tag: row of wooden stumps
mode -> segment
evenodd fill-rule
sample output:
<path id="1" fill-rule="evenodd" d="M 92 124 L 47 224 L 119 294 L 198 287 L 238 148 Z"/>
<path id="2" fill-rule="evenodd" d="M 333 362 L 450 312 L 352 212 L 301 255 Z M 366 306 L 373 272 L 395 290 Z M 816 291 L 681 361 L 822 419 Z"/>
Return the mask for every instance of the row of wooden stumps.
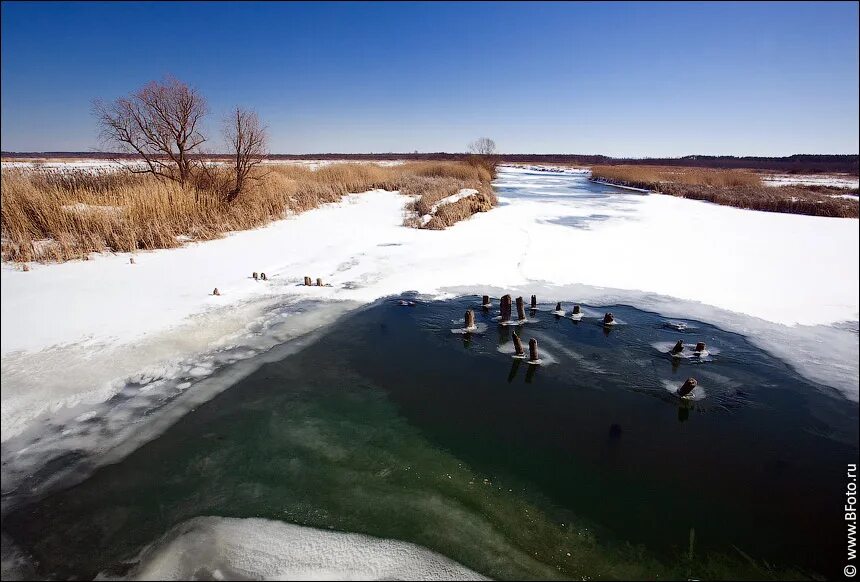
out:
<path id="1" fill-rule="evenodd" d="M 314 283 L 312 281 L 311 277 L 305 275 L 304 280 L 304 285 L 307 286 L 314 286 Z M 315 286 L 319 287 L 323 286 L 323 281 L 321 278 L 317 278 Z"/>
<path id="2" fill-rule="evenodd" d="M 513 302 L 510 295 L 506 293 L 500 300 L 501 324 L 507 324 L 511 319 Z M 692 393 L 698 383 L 695 378 L 689 377 L 677 391 L 678 396 L 685 397 Z M 537 341 L 534 337 L 529 342 L 529 363 L 536 364 L 540 362 Z M 525 353 L 521 339 L 515 331 L 512 335 L 515 351 L 515 357 L 521 359 L 525 358 Z M 523 297 L 516 297 L 517 318 L 521 322 L 526 320 Z M 465 330 L 471 330 L 476 329 L 474 312 L 467 309 L 465 316 Z M 684 350 L 683 342 L 679 339 L 674 347 L 669 351 L 673 357 L 679 356 Z M 611 312 L 606 312 L 603 318 L 604 327 L 616 324 L 614 316 Z M 694 355 L 700 355 L 705 352 L 706 347 L 704 342 L 697 342 L 694 349 Z M 482 295 L 482 309 L 489 309 L 492 305 L 488 295 Z M 532 294 L 530 304 L 532 310 L 537 308 L 537 296 Z M 579 305 L 574 305 L 571 315 L 581 315 L 581 309 Z M 561 302 L 557 302 L 555 309 L 557 313 L 562 311 Z"/>

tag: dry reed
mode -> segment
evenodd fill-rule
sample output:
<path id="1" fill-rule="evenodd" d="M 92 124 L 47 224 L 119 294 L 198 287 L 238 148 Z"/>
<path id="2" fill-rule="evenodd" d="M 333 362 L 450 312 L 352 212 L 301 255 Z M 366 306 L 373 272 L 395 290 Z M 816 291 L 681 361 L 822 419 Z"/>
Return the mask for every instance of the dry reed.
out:
<path id="1" fill-rule="evenodd" d="M 2 170 L 2 253 L 4 260 L 23 261 L 61 261 L 85 257 L 92 252 L 122 252 L 176 247 L 189 240 L 205 240 L 218 237 L 226 232 L 254 228 L 291 214 L 297 214 L 340 199 L 346 194 L 376 189 L 403 190 L 420 200 L 426 194 L 437 197 L 441 183 L 447 188 L 474 187 L 490 192 L 491 172 L 484 168 L 456 162 L 417 162 L 391 166 L 349 163 L 325 165 L 316 170 L 292 164 L 273 164 L 261 167 L 256 184 L 231 204 L 224 201 L 221 185 L 227 177 L 225 168 L 216 168 L 208 184 L 194 188 L 184 188 L 148 175 L 132 174 L 122 171 L 65 171 L 11 168 Z"/>
<path id="2" fill-rule="evenodd" d="M 842 197 L 846 190 L 831 188 L 795 186 L 764 186 L 756 173 L 742 170 L 731 170 L 650 166 L 595 166 L 591 169 L 593 178 L 615 184 L 651 190 L 670 195 L 752 210 L 832 217 L 859 217 L 860 211 L 859 201 Z"/>

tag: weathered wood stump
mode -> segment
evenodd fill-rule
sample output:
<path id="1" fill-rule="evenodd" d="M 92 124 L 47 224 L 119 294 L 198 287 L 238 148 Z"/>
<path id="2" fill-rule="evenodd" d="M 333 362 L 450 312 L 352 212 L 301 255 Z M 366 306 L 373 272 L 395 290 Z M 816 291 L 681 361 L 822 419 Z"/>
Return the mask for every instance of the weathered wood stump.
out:
<path id="1" fill-rule="evenodd" d="M 129 263 L 131 264 L 135 264 L 135 260 L 134 257 L 130 257 Z"/>
<path id="2" fill-rule="evenodd" d="M 560 302 L 559 301 L 556 305 L 555 311 L 562 311 L 562 307 Z"/>
<path id="3" fill-rule="evenodd" d="M 532 337 L 529 341 L 529 350 L 530 362 L 537 362 L 539 359 L 537 340 Z"/>
<path id="4" fill-rule="evenodd" d="M 703 342 L 697 342 L 694 352 L 701 352 L 705 351 L 706 347 L 705 343 Z"/>
<path id="5" fill-rule="evenodd" d="M 689 395 L 697 386 L 697 379 L 690 377 L 684 383 L 678 390 L 677 394 L 682 397 Z"/>
<path id="6" fill-rule="evenodd" d="M 307 286 L 311 286 L 312 284 L 312 282 L 311 277 L 307 276 L 305 276 L 304 279 L 304 285 Z"/>
<path id="7" fill-rule="evenodd" d="M 262 272 L 260 274 L 260 279 L 264 281 L 268 280 L 267 279 L 266 273 Z"/>
<path id="8" fill-rule="evenodd" d="M 501 298 L 500 303 L 501 321 L 506 322 L 510 321 L 511 317 L 512 302 L 510 294 L 506 294 Z"/>
<path id="9" fill-rule="evenodd" d="M 485 295 L 482 298 L 482 307 L 487 308 L 489 308 L 491 305 L 489 296 Z"/>
<path id="10" fill-rule="evenodd" d="M 683 344 L 681 340 L 678 340 L 674 347 L 672 348 L 670 352 L 672 355 L 676 355 L 682 353 L 683 349 Z"/>
<path id="11" fill-rule="evenodd" d="M 603 324 L 605 325 L 609 325 L 614 323 L 615 321 L 613 314 L 611 312 L 607 312 L 604 317 L 603 320 Z"/>
<path id="12" fill-rule="evenodd" d="M 321 278 L 317 278 L 316 281 L 316 286 L 323 286 L 323 282 Z"/>
<path id="13" fill-rule="evenodd" d="M 25 263 L 22 267 L 22 271 L 26 272 L 30 271 L 30 269 L 29 265 Z"/>
<path id="14" fill-rule="evenodd" d="M 257 272 L 253 272 L 252 275 L 252 276 L 254 280 L 258 280 L 259 277 Z"/>
<path id="15" fill-rule="evenodd" d="M 572 312 L 572 315 L 577 315 L 581 314 L 581 310 L 579 305 L 574 305 Z"/>
<path id="16" fill-rule="evenodd" d="M 535 309 L 537 306 L 537 300 L 536 295 L 531 295 L 531 300 L 530 305 L 532 309 Z"/>
<path id="17" fill-rule="evenodd" d="M 214 289 L 212 294 L 216 296 L 220 296 L 220 293 L 217 287 Z"/>
<path id="18" fill-rule="evenodd" d="M 524 302 L 522 297 L 518 297 L 516 300 L 516 304 L 518 317 L 518 321 L 522 321 L 526 319 L 524 308 Z"/>
<path id="19" fill-rule="evenodd" d="M 476 328 L 474 312 L 470 309 L 465 312 L 465 330 L 471 330 Z"/>
<path id="20" fill-rule="evenodd" d="M 524 356 L 525 354 L 521 340 L 519 336 L 513 331 L 512 337 L 515 349 L 515 353 L 519 356 Z"/>

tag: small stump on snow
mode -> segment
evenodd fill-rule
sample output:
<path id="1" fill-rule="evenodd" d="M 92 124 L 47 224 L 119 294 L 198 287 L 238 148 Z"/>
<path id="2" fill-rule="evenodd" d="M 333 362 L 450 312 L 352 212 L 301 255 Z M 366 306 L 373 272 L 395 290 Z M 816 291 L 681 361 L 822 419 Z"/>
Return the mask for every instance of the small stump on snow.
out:
<path id="1" fill-rule="evenodd" d="M 673 355 L 677 355 L 683 352 L 683 344 L 681 340 L 678 340 L 676 344 L 674 346 L 669 352 Z"/>
<path id="2" fill-rule="evenodd" d="M 506 322 L 510 321 L 511 317 L 512 306 L 511 297 L 508 293 L 502 297 L 500 301 L 500 305 L 501 321 Z"/>
<path id="3" fill-rule="evenodd" d="M 258 280 L 259 277 L 257 272 L 253 272 L 252 274 L 252 278 L 255 280 Z"/>
<path id="4" fill-rule="evenodd" d="M 312 284 L 312 282 L 311 277 L 307 276 L 304 277 L 304 282 L 305 286 L 311 286 Z"/>
<path id="5" fill-rule="evenodd" d="M 267 281 L 267 277 L 265 273 L 263 272 L 261 272 L 260 275 L 260 280 L 265 281 Z"/>
<path id="6" fill-rule="evenodd" d="M 323 286 L 323 282 L 321 278 L 317 278 L 316 281 L 316 286 L 320 286 L 319 287 Z"/>
<path id="7" fill-rule="evenodd" d="M 611 312 L 607 312 L 604 317 L 603 320 L 603 324 L 606 325 L 610 325 L 614 323 L 615 323 L 615 319 L 612 313 Z"/>
<path id="8" fill-rule="evenodd" d="M 469 309 L 465 313 L 464 321 L 466 330 L 472 330 L 476 329 L 475 316 L 473 310 Z"/>
<path id="9" fill-rule="evenodd" d="M 135 264 L 135 260 L 134 257 L 130 257 L 129 262 L 129 264 Z"/>
<path id="10" fill-rule="evenodd" d="M 524 302 L 522 297 L 518 297 L 516 300 L 517 313 L 519 322 L 526 319 L 524 308 Z"/>
<path id="11" fill-rule="evenodd" d="M 684 397 L 688 395 L 696 388 L 697 384 L 697 379 L 690 377 L 684 383 L 677 391 L 678 396 Z"/>
<path id="12" fill-rule="evenodd" d="M 216 296 L 220 296 L 220 293 L 217 287 L 213 289 L 212 295 Z"/>
<path id="13" fill-rule="evenodd" d="M 30 268 L 28 264 L 24 263 L 22 267 L 22 271 L 26 272 L 30 271 Z"/>
<path id="14" fill-rule="evenodd" d="M 512 337 L 515 349 L 515 354 L 518 356 L 524 356 L 525 354 L 521 340 L 519 336 L 513 331 Z"/>

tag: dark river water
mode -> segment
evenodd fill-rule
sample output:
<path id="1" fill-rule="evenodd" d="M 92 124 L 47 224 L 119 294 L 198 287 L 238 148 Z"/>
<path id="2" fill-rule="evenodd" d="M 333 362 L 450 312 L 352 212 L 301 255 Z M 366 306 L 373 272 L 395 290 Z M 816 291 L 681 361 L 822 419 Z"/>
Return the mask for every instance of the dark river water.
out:
<path id="1" fill-rule="evenodd" d="M 175 525 L 196 516 L 259 517 L 419 543 L 493 578 L 755 578 L 841 575 L 845 549 L 844 498 L 847 466 L 858 456 L 857 405 L 811 383 L 741 337 L 695 321 L 680 322 L 625 306 L 587 308 L 583 321 L 557 317 L 543 304 L 522 328 L 500 327 L 473 297 L 404 306 L 390 298 L 343 318 L 315 344 L 279 362 L 267 365 L 188 414 L 161 435 L 118 463 L 100 468 L 84 482 L 6 513 L 2 529 L 35 562 L 38 576 L 76 578 L 123 574 L 138 551 Z M 536 367 L 511 357 L 511 330 L 537 339 L 543 363 Z M 709 357 L 674 359 L 663 351 L 680 338 L 686 344 L 706 341 Z M 670 392 L 691 375 L 700 382 L 692 400 L 683 400 Z M 475 308 L 479 333 L 457 334 L 466 308 Z M 608 309 L 620 324 L 606 329 L 599 318 Z"/>

